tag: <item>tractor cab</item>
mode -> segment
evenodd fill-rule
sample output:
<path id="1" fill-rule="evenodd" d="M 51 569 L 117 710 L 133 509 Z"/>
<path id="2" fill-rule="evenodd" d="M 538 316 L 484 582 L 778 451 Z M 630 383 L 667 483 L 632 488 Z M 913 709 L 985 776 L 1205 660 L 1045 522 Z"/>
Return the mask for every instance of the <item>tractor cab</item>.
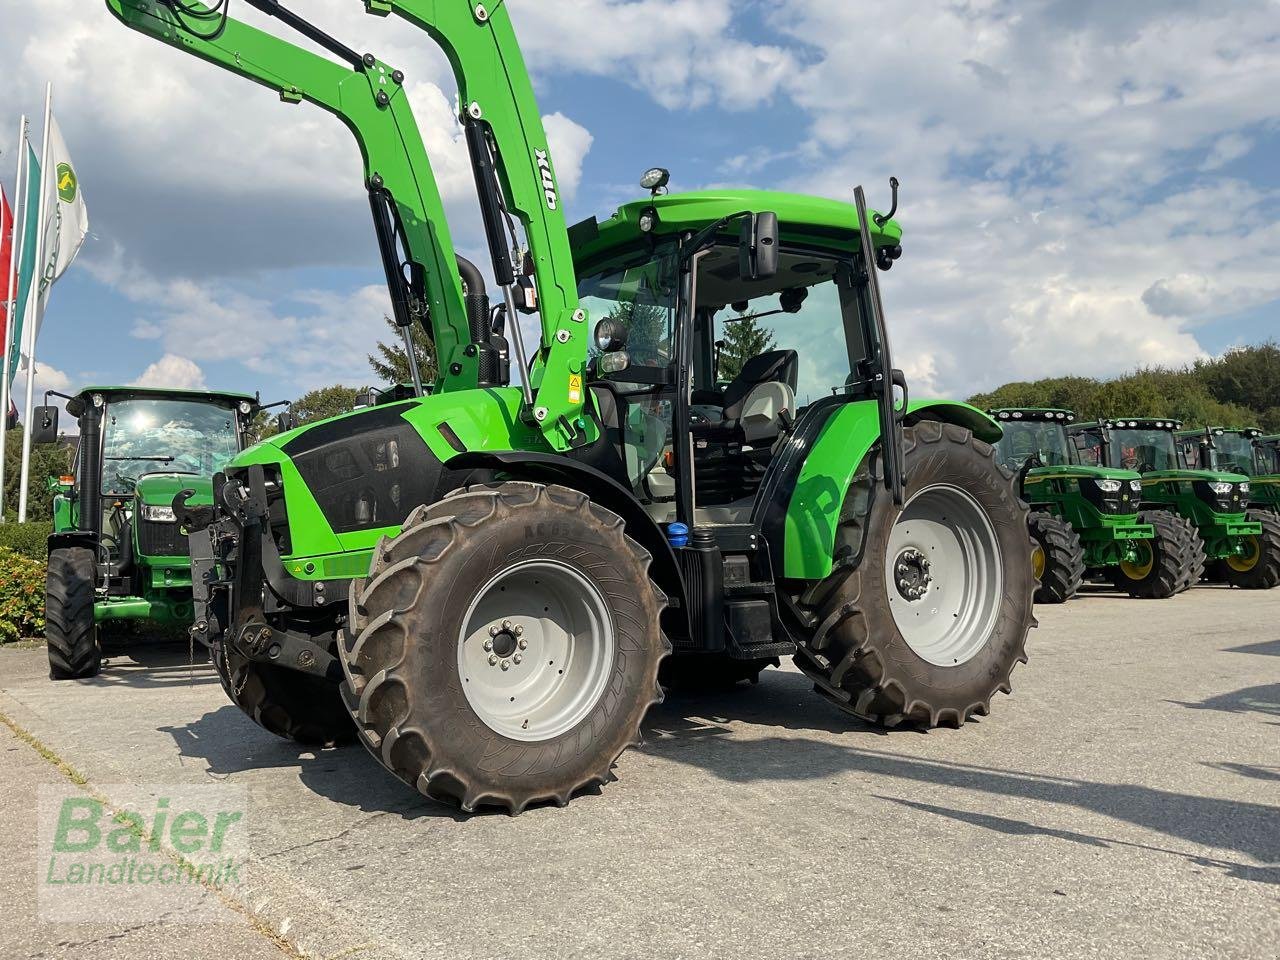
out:
<path id="1" fill-rule="evenodd" d="M 857 255 L 860 246 L 857 213 L 849 204 L 779 193 L 738 191 L 657 196 L 623 206 L 606 222 L 587 221 L 572 230 L 582 306 L 598 321 L 587 386 L 614 452 L 612 473 L 630 487 L 656 523 L 746 529 L 763 506 L 761 492 L 771 465 L 812 410 L 875 397 L 878 382 L 869 370 L 882 345 L 869 306 L 866 274 Z M 875 219 L 871 232 L 881 270 L 901 256 L 901 231 L 895 221 Z M 764 270 L 750 260 L 761 243 L 771 248 Z M 734 217 L 742 211 L 767 211 L 761 215 Z"/>
<path id="2" fill-rule="evenodd" d="M 193 490 L 192 504 L 212 503 L 212 478 L 244 448 L 247 429 L 260 409 L 258 399 L 251 395 L 132 387 L 90 387 L 73 396 L 63 396 L 67 412 L 77 420 L 79 434 L 71 477 L 54 478 L 54 532 L 50 539 L 51 558 L 71 550 L 88 565 L 79 568 L 92 581 L 95 625 L 117 620 L 142 619 L 178 623 L 188 622 L 192 615 L 191 580 L 188 540 L 176 520 L 172 501 L 182 490 Z M 57 438 L 59 409 L 47 404 L 36 411 L 37 442 L 49 442 Z M 53 664 L 55 675 L 64 665 L 72 675 L 87 675 L 75 665 Z"/>

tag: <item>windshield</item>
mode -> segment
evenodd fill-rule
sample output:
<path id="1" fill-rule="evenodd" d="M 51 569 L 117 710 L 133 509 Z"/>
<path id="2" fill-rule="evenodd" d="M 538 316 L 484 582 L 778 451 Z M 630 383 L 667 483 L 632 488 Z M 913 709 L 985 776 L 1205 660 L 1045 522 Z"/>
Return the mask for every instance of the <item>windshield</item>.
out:
<path id="1" fill-rule="evenodd" d="M 1042 466 L 1060 466 L 1070 463 L 1069 449 L 1064 425 L 1057 423 L 1029 421 L 1008 422 L 1002 421 L 1001 425 L 1005 433 L 997 446 L 999 458 L 1003 465 L 1015 471 L 1020 470 L 1031 457 L 1036 457 Z"/>
<path id="2" fill-rule="evenodd" d="M 1252 476 L 1257 475 L 1257 465 L 1254 458 L 1254 446 L 1251 440 L 1237 433 L 1226 432 L 1220 435 L 1214 435 L 1213 440 L 1217 453 L 1217 467 L 1220 471 Z"/>
<path id="3" fill-rule="evenodd" d="M 197 400 L 136 398 L 112 401 L 107 407 L 104 425 L 103 494 L 130 494 L 142 475 L 161 472 L 178 472 L 210 477 L 223 469 L 240 449 L 234 413 L 230 407 Z"/>
<path id="4" fill-rule="evenodd" d="M 1111 430 L 1111 464 L 1122 469 L 1135 470 L 1142 473 L 1183 469 L 1183 465 L 1179 458 L 1173 433 L 1167 430 L 1153 429 L 1126 429 Z"/>

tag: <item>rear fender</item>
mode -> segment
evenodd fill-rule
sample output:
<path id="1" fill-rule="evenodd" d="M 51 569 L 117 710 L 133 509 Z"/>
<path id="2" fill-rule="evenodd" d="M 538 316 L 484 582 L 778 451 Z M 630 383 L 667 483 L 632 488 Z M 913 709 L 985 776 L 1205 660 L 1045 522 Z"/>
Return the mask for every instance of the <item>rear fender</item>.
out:
<path id="1" fill-rule="evenodd" d="M 812 443 L 796 477 L 788 499 L 782 534 L 782 573 L 787 579 L 822 580 L 832 572 L 837 528 L 853 478 L 880 441 L 880 426 L 876 401 L 852 401 L 835 408 Z M 940 400 L 920 400 L 909 403 L 904 421 L 906 427 L 929 420 L 963 426 L 984 442 L 994 444 L 1003 434 L 998 424 L 977 408 L 960 402 Z"/>

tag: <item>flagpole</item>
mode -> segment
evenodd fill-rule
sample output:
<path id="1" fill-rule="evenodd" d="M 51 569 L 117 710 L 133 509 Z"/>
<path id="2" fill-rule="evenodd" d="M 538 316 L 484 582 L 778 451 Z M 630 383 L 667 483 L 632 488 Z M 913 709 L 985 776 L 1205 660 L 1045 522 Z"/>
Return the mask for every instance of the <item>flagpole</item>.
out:
<path id="1" fill-rule="evenodd" d="M 37 318 L 41 287 L 45 274 L 44 251 L 46 203 L 49 191 L 44 187 L 49 174 L 48 170 L 51 124 L 52 83 L 48 82 L 46 96 L 37 216 L 36 254 L 33 287 L 28 296 L 28 316 L 24 331 L 28 345 L 26 390 L 23 425 L 23 445 L 20 482 L 18 523 L 27 522 L 27 511 L 32 439 L 32 422 L 34 407 L 35 349 Z"/>
<path id="2" fill-rule="evenodd" d="M 23 174 L 27 153 L 27 118 L 24 114 L 21 118 L 16 150 L 18 155 L 13 214 L 10 261 L 7 266 L 8 298 L 5 307 L 6 326 L 0 353 L 0 443 L 0 523 L 5 523 L 5 484 L 8 416 L 10 404 L 10 361 L 11 346 L 17 326 L 16 312 L 18 297 L 18 267 L 21 262 L 21 247 L 26 231 L 27 182 Z M 19 209 L 23 211 L 23 224 L 20 232 L 17 217 Z"/>

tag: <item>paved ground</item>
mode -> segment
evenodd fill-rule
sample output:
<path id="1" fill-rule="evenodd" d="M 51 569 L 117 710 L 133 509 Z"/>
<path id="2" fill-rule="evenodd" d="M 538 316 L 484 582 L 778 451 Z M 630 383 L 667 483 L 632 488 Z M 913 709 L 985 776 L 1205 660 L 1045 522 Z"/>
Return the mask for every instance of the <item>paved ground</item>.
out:
<path id="1" fill-rule="evenodd" d="M 992 717 L 959 731 L 883 734 L 852 722 L 814 696 L 798 673 L 772 671 L 759 687 L 711 699 L 670 701 L 649 718 L 647 748 L 621 758 L 618 782 L 563 809 L 465 818 L 414 797 L 356 748 L 312 754 L 271 738 L 227 703 L 209 668 L 188 669 L 185 650 L 141 650 L 88 684 L 52 684 L 45 678 L 43 650 L 0 652 L 0 713 L 97 784 L 231 781 L 251 790 L 255 889 L 243 899 L 257 923 L 281 931 L 299 952 L 331 957 L 590 958 L 1016 957 L 1277 958 L 1280 939 L 1280 591 L 1258 595 L 1204 587 L 1170 602 L 1147 603 L 1101 594 L 1040 612 L 1043 626 L 1031 636 L 1031 664 L 1015 673 L 1015 696 L 997 701 Z M 62 776 L 28 747 L 0 730 L 0 822 L 18 842 L 6 845 L 0 957 L 153 955 L 152 943 L 166 942 L 165 955 L 252 958 L 282 954 L 232 906 L 215 934 L 149 924 L 105 944 L 112 931 L 70 929 L 36 923 L 27 813 L 35 782 Z"/>

